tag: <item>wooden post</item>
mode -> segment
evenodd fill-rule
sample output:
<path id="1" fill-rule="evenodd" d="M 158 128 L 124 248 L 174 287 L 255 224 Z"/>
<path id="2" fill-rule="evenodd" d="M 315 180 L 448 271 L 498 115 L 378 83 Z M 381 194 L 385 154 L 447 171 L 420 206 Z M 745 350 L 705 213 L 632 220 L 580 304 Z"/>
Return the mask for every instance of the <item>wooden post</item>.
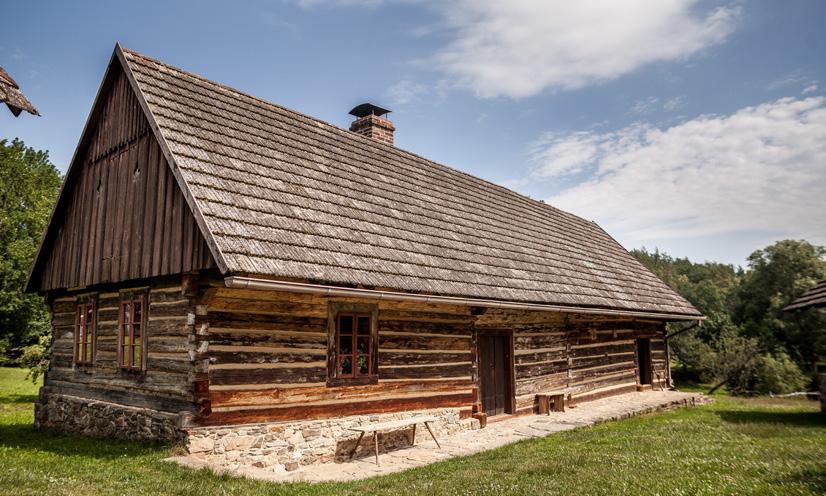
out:
<path id="1" fill-rule="evenodd" d="M 441 447 L 439 443 L 429 425 L 429 421 L 425 421 L 424 424 L 439 449 L 441 449 Z"/>

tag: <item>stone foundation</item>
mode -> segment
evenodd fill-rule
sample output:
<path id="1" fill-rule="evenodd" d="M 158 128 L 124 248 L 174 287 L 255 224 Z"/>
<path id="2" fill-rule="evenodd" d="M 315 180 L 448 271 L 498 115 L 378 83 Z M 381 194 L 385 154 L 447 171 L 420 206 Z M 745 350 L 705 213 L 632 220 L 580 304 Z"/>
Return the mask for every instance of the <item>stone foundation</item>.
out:
<path id="1" fill-rule="evenodd" d="M 179 415 L 132 407 L 74 396 L 55 394 L 46 394 L 41 396 L 35 404 L 35 426 L 41 429 L 80 434 L 92 437 L 110 437 L 135 440 L 162 439 L 173 439 L 182 437 L 178 427 Z"/>
<path id="2" fill-rule="evenodd" d="M 460 431 L 479 429 L 479 420 L 471 418 L 460 419 L 459 408 L 355 416 L 329 419 L 186 429 L 187 447 L 191 454 L 215 464 L 225 465 L 229 464 L 250 465 L 278 472 L 296 470 L 299 466 L 347 460 L 360 434 L 347 428 L 350 427 L 426 415 L 440 418 L 430 424 L 437 438 L 454 434 Z M 410 446 L 412 427 L 379 433 L 379 453 L 398 448 Z M 374 454 L 372 435 L 364 436 L 356 451 L 355 458 Z M 416 444 L 431 439 L 426 429 L 418 425 L 416 431 Z"/>

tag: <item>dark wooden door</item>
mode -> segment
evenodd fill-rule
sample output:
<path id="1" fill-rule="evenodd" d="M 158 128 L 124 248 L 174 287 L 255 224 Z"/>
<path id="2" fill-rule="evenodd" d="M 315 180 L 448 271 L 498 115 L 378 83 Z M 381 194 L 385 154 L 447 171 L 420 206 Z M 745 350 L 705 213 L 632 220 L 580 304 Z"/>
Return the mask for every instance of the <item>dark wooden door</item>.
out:
<path id="1" fill-rule="evenodd" d="M 479 356 L 480 393 L 483 409 L 487 416 L 491 416 L 509 412 L 511 391 L 510 384 L 510 341 L 507 335 L 481 335 L 478 342 L 480 351 Z"/>
<path id="2" fill-rule="evenodd" d="M 641 385 L 648 385 L 652 384 L 652 374 L 650 340 L 647 338 L 637 339 L 637 351 L 639 374 L 639 381 Z"/>

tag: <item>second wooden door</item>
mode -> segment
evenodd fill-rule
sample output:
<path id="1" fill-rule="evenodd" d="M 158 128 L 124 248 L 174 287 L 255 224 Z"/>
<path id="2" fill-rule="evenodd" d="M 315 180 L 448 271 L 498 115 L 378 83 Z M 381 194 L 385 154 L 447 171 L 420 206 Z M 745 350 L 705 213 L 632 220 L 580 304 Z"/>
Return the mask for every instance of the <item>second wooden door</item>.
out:
<path id="1" fill-rule="evenodd" d="M 511 382 L 510 363 L 510 341 L 507 335 L 483 335 L 478 338 L 479 354 L 480 393 L 483 410 L 489 416 L 505 413 L 510 413 Z"/>

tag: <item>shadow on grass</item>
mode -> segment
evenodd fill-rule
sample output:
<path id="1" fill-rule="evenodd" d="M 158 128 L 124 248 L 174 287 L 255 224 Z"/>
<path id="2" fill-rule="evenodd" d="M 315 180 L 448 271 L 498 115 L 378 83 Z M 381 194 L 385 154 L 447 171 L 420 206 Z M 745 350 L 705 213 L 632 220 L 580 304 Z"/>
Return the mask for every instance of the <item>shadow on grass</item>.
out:
<path id="1" fill-rule="evenodd" d="M 11 403 L 15 404 L 26 403 L 34 403 L 37 399 L 38 396 L 35 394 L 6 394 L 1 396 L 0 397 L 0 404 L 5 403 Z"/>
<path id="2" fill-rule="evenodd" d="M 143 442 L 108 439 L 104 442 L 100 439 L 74 435 L 61 434 L 38 430 L 31 424 L 6 424 L 0 426 L 0 448 L 10 448 L 27 451 L 44 451 L 68 457 L 79 457 L 100 460 L 108 460 L 132 456 L 145 456 L 161 450 L 168 452 L 170 447 L 160 442 Z"/>
<path id="3" fill-rule="evenodd" d="M 778 411 L 759 411 L 724 410 L 716 412 L 724 422 L 739 424 L 755 423 L 770 424 L 781 424 L 799 427 L 822 427 L 826 426 L 826 416 L 819 412 L 800 412 Z"/>
<path id="4" fill-rule="evenodd" d="M 809 469 L 793 473 L 778 479 L 777 482 L 784 484 L 792 484 L 801 485 L 811 490 L 815 493 L 826 494 L 826 471 L 814 469 Z"/>

